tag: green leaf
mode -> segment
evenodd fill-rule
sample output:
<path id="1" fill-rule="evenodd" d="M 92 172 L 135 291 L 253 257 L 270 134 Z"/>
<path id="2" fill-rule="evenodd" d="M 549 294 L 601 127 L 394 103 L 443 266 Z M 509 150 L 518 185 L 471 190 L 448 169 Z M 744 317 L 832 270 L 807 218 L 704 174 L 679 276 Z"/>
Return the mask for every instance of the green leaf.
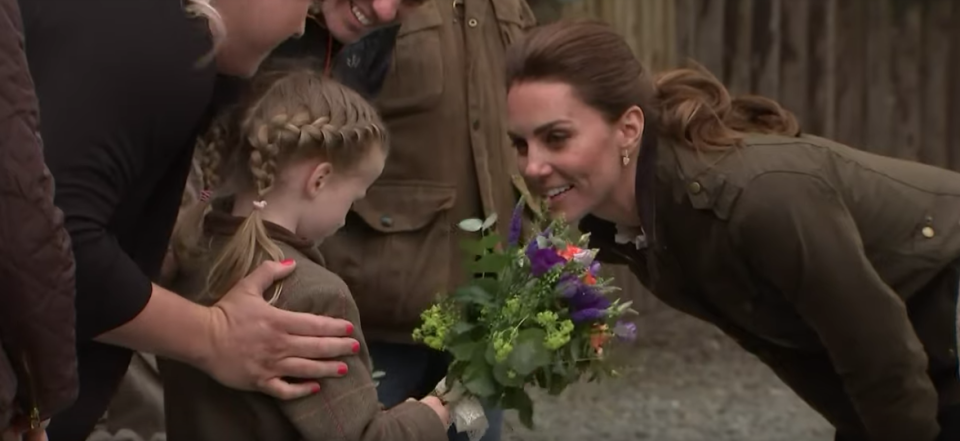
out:
<path id="1" fill-rule="evenodd" d="M 496 358 L 496 350 L 495 350 L 492 342 L 487 344 L 484 356 L 485 361 L 492 366 L 498 365 Z"/>
<path id="2" fill-rule="evenodd" d="M 488 248 L 484 245 L 483 240 L 468 239 L 464 239 L 459 242 L 460 247 L 466 254 L 465 258 L 469 261 L 485 254 Z"/>
<path id="3" fill-rule="evenodd" d="M 510 264 L 511 260 L 510 256 L 502 254 L 488 254 L 475 261 L 468 264 L 468 271 L 474 274 L 496 274 L 498 273 Z"/>
<path id="4" fill-rule="evenodd" d="M 456 360 L 468 361 L 474 358 L 474 356 L 478 350 L 483 350 L 486 342 L 480 341 L 468 341 L 460 343 L 448 345 L 447 350 L 453 355 Z"/>
<path id="5" fill-rule="evenodd" d="M 458 336 L 469 333 L 478 327 L 476 324 L 463 322 L 457 322 L 451 329 L 451 331 L 454 336 Z"/>
<path id="6" fill-rule="evenodd" d="M 455 360 L 450 364 L 448 368 L 447 375 L 448 381 L 455 379 L 461 379 L 466 369 L 470 364 L 469 362 L 460 360 Z"/>
<path id="7" fill-rule="evenodd" d="M 495 297 L 501 288 L 500 283 L 494 278 L 485 277 L 472 280 L 471 283 L 476 286 L 488 293 L 491 297 Z"/>
<path id="8" fill-rule="evenodd" d="M 491 294 L 487 292 L 477 285 L 467 285 L 457 289 L 451 296 L 453 300 L 459 303 L 469 303 L 487 306 L 491 306 L 493 298 Z"/>
<path id="9" fill-rule="evenodd" d="M 483 238 L 478 241 L 481 247 L 486 251 L 492 250 L 500 243 L 501 239 L 499 235 L 494 233 L 483 236 Z"/>
<path id="10" fill-rule="evenodd" d="M 468 391 L 477 396 L 484 397 L 488 397 L 494 395 L 497 391 L 495 382 L 489 366 L 482 361 L 475 360 L 466 367 L 464 374 L 464 386 Z"/>
<path id="11" fill-rule="evenodd" d="M 481 230 L 486 230 L 493 226 L 496 221 L 497 221 L 498 217 L 496 213 L 492 213 L 489 217 L 484 220 L 481 226 Z"/>
<path id="12" fill-rule="evenodd" d="M 463 220 L 458 223 L 458 227 L 463 230 L 469 232 L 475 232 L 480 231 L 483 225 L 483 220 L 475 218 L 472 218 Z"/>
<path id="13" fill-rule="evenodd" d="M 509 387 L 520 387 L 524 385 L 526 381 L 526 377 L 515 372 L 511 375 L 510 370 L 510 366 L 505 363 L 500 363 L 493 366 L 493 376 L 499 384 Z"/>
<path id="14" fill-rule="evenodd" d="M 517 409 L 520 421 L 529 429 L 534 429 L 533 416 L 533 402 L 527 393 L 521 388 L 507 388 L 504 393 L 503 401 L 503 407 L 507 409 Z"/>
<path id="15" fill-rule="evenodd" d="M 544 340 L 546 337 L 546 332 L 540 328 L 528 328 L 521 331 L 513 345 L 513 350 L 507 360 L 509 364 L 517 373 L 525 376 L 535 371 L 537 369 L 549 365 L 551 361 L 551 353 L 544 345 Z"/>

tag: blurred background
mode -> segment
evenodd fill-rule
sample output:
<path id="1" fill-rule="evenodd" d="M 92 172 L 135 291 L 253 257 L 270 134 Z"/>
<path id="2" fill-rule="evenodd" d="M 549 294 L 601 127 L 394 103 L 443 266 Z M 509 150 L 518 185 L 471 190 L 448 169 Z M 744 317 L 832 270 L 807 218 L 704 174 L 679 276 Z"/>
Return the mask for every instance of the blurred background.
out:
<path id="1" fill-rule="evenodd" d="M 960 0 L 528 0 L 542 24 L 562 18 L 588 17 L 607 21 L 626 37 L 640 59 L 655 71 L 681 65 L 688 59 L 697 60 L 724 82 L 734 94 L 757 93 L 776 99 L 799 117 L 804 131 L 836 139 L 851 146 L 886 155 L 910 159 L 960 171 Z M 635 440 L 678 441 L 832 441 L 833 430 L 756 360 L 710 326 L 670 310 L 643 290 L 629 273 L 615 268 L 613 272 L 641 315 L 637 320 L 639 335 L 620 378 L 575 387 L 558 397 L 536 396 L 535 432 L 527 431 L 510 415 L 505 439 L 512 441 Z"/>

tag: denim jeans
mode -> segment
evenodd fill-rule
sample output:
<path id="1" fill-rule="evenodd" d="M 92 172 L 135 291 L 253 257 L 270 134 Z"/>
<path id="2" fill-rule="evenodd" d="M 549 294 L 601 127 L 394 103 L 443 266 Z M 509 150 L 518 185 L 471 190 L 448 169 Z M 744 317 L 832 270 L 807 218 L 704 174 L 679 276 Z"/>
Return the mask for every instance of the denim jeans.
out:
<path id="1" fill-rule="evenodd" d="M 423 346 L 385 343 L 368 343 L 374 370 L 384 372 L 385 376 L 379 379 L 378 392 L 379 399 L 384 406 L 389 408 L 401 403 L 408 398 L 420 399 L 429 394 L 446 374 L 450 359 L 446 354 Z M 499 409 L 484 409 L 490 426 L 480 441 L 500 441 L 503 421 L 503 411 Z M 449 433 L 449 441 L 467 441 L 467 434 L 457 434 L 452 426 Z"/>

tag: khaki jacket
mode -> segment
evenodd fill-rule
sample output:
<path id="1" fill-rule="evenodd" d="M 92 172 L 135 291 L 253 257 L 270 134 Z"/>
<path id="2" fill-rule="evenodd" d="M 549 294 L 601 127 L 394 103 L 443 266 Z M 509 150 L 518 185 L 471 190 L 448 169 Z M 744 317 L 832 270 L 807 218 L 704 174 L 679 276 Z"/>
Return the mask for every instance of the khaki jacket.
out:
<path id="1" fill-rule="evenodd" d="M 276 306 L 283 309 L 346 319 L 355 325 L 354 336 L 360 343 L 361 354 L 344 358 L 349 373 L 342 377 L 323 380 L 318 394 L 295 400 L 281 401 L 259 393 L 235 390 L 222 385 L 202 372 L 186 364 L 158 358 L 165 391 L 165 408 L 168 440 L 177 441 L 447 441 L 447 430 L 433 410 L 419 402 L 407 402 L 387 410 L 382 410 L 371 374 L 371 363 L 357 309 L 350 293 L 343 281 L 324 267 L 323 259 L 312 242 L 302 239 L 275 225 L 267 224 L 269 235 L 280 245 L 285 257 L 297 261 L 296 271 L 284 280 Z M 207 260 L 183 267 L 172 287 L 175 291 L 199 303 L 213 303 L 201 293 L 213 258 L 239 226 L 243 219 L 215 212 L 207 216 L 205 225 L 211 245 Z M 268 299 L 275 292 L 272 288 L 265 295 Z"/>
<path id="2" fill-rule="evenodd" d="M 960 255 L 960 174 L 922 164 L 878 156 L 817 137 L 748 136 L 742 148 L 702 154 L 651 136 L 641 149 L 636 188 L 645 241 L 626 243 L 633 235 L 618 235 L 616 226 L 592 217 L 584 218 L 580 228 L 592 233 L 593 244 L 601 249 L 601 259 L 626 263 L 651 292 L 669 305 L 714 324 L 771 367 L 776 374 L 845 435 L 880 441 L 933 441 L 939 430 L 936 420 L 938 407 L 960 403 L 955 331 L 958 273 L 956 261 Z"/>
<path id="3" fill-rule="evenodd" d="M 374 341 L 411 342 L 410 333 L 420 322 L 419 314 L 443 293 L 464 281 L 459 243 L 466 236 L 455 227 L 460 220 L 497 213 L 506 227 L 519 190 L 524 192 L 505 125 L 505 48 L 536 22 L 524 0 L 430 0 L 406 17 L 398 35 L 393 63 L 377 102 L 390 132 L 391 149 L 384 174 L 355 206 L 345 228 L 324 244 L 322 250 L 331 270 L 344 278 L 357 300 L 368 338 Z"/>

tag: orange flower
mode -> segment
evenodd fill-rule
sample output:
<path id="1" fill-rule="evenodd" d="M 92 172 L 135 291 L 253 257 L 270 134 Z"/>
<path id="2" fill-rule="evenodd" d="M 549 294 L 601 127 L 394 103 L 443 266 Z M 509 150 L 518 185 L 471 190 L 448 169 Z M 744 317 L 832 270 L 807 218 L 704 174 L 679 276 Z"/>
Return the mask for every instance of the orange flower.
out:
<path id="1" fill-rule="evenodd" d="M 603 345 L 609 340 L 610 336 L 607 325 L 594 325 L 594 331 L 591 333 L 590 340 L 591 347 L 596 351 L 598 355 L 602 355 L 603 349 Z"/>
<path id="2" fill-rule="evenodd" d="M 596 279 L 593 275 L 588 272 L 588 273 L 585 274 L 583 278 L 583 282 L 587 285 L 595 285 L 596 283 Z"/>
<path id="3" fill-rule="evenodd" d="M 582 251 L 582 249 L 578 247 L 571 245 L 567 245 L 565 249 L 559 252 L 560 256 L 564 258 L 564 259 L 568 261 L 572 260 L 574 256 L 578 253 Z"/>

